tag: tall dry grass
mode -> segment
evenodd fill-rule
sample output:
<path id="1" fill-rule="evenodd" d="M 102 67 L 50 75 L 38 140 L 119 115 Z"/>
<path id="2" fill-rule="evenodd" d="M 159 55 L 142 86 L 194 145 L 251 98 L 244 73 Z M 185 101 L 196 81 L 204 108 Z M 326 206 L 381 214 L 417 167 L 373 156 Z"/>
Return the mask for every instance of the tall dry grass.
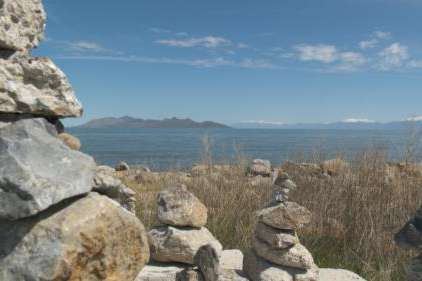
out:
<path id="1" fill-rule="evenodd" d="M 298 186 L 291 199 L 309 208 L 313 214 L 313 220 L 311 224 L 300 231 L 301 241 L 311 250 L 319 267 L 345 268 L 356 272 L 371 281 L 404 281 L 404 267 L 411 254 L 398 249 L 392 240 L 394 234 L 414 213 L 422 202 L 422 174 L 418 166 L 408 162 L 402 165 L 389 164 L 385 152 L 373 148 L 356 156 L 349 166 L 339 168 L 324 174 L 318 165 L 300 165 L 290 162 L 283 164 L 282 169 L 289 173 Z M 205 203 L 209 211 L 208 227 L 226 248 L 238 248 L 244 250 L 250 247 L 250 240 L 255 224 L 254 212 L 262 208 L 267 204 L 271 191 L 271 183 L 267 180 L 255 182 L 245 175 L 244 160 L 228 169 L 216 170 L 210 165 L 201 176 L 187 177 L 184 173 L 176 172 L 158 175 L 124 178 L 126 183 L 137 192 L 138 202 L 138 215 L 148 228 L 156 223 L 156 194 L 163 188 L 171 184 L 185 183 L 191 191 Z M 211 163 L 210 154 L 206 153 L 207 164 Z M 324 159 L 314 159 L 316 163 Z"/>

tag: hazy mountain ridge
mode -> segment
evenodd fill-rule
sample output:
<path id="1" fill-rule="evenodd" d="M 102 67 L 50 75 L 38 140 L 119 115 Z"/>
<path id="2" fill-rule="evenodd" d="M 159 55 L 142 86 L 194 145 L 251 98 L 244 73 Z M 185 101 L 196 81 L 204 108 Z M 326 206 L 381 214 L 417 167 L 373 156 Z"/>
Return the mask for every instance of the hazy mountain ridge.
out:
<path id="1" fill-rule="evenodd" d="M 344 129 L 361 130 L 384 129 L 390 129 L 394 130 L 399 129 L 422 128 L 422 118 L 416 117 L 400 121 L 383 122 L 367 121 L 358 121 L 352 122 L 348 120 L 344 121 L 329 123 L 307 123 L 285 124 L 278 122 L 273 123 L 269 122 L 241 122 L 231 125 L 235 128 L 279 129 Z"/>
<path id="2" fill-rule="evenodd" d="M 118 117 L 120 118 L 112 117 L 108 117 L 104 118 L 94 119 L 86 123 L 75 127 L 84 128 L 228 128 L 228 126 L 226 125 L 210 121 L 198 122 L 192 120 L 188 118 L 184 119 L 174 118 L 167 118 L 160 120 L 147 119 L 128 117 L 130 116 Z"/>

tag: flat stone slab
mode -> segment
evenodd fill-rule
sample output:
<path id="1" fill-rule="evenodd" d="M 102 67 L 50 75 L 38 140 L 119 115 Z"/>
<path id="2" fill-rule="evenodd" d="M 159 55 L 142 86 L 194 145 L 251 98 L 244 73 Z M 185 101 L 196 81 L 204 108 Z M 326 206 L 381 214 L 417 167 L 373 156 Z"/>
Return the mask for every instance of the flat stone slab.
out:
<path id="1" fill-rule="evenodd" d="M 27 50 L 36 47 L 43 38 L 44 29 L 45 29 L 46 14 L 43 8 L 42 1 L 40 0 L 2 0 L 0 3 L 0 49 L 21 50 Z"/>
<path id="2" fill-rule="evenodd" d="M 16 220 L 34 215 L 63 200 L 90 192 L 92 185 L 96 165 L 91 157 L 80 152 L 72 150 L 57 138 L 56 128 L 42 118 L 36 119 L 25 119 L 15 122 L 9 123 L 5 126 L 0 128 L 0 219 Z"/>

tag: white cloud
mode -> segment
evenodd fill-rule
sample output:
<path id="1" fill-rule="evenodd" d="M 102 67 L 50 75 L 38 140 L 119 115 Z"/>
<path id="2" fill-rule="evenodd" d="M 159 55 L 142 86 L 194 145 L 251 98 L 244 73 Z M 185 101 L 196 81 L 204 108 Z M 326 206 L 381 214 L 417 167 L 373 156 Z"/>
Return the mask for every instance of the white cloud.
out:
<path id="1" fill-rule="evenodd" d="M 361 53 L 353 52 L 344 52 L 339 54 L 340 60 L 344 63 L 354 65 L 356 66 L 364 64 L 368 61 L 367 60 Z"/>
<path id="2" fill-rule="evenodd" d="M 368 40 L 359 42 L 359 47 L 362 49 L 368 49 L 376 47 L 377 43 L 378 45 L 378 40 L 376 39 L 372 39 Z"/>
<path id="3" fill-rule="evenodd" d="M 152 28 L 147 29 L 151 32 L 159 34 L 163 34 L 164 32 L 164 34 L 171 33 L 171 30 L 166 29 L 158 27 L 150 27 Z"/>
<path id="4" fill-rule="evenodd" d="M 319 45 L 310 45 L 303 44 L 299 45 L 293 47 L 297 52 L 298 58 L 303 61 L 317 61 L 325 63 L 329 63 L 333 62 L 338 59 L 337 58 L 337 49 L 335 46 L 331 45 L 317 44 Z"/>
<path id="5" fill-rule="evenodd" d="M 370 39 L 359 42 L 359 47 L 362 49 L 369 49 L 374 48 L 379 44 L 381 40 L 386 40 L 391 38 L 391 33 L 389 32 L 380 31 L 376 31 L 371 34 Z"/>
<path id="6" fill-rule="evenodd" d="M 383 71 L 392 70 L 402 67 L 409 58 L 408 47 L 396 42 L 387 47 L 380 52 L 379 51 L 378 57 L 379 55 L 379 61 L 378 68 Z"/>
<path id="7" fill-rule="evenodd" d="M 243 43 L 238 43 L 237 46 L 237 48 L 242 49 L 250 48 L 249 47 L 247 44 Z"/>
<path id="8" fill-rule="evenodd" d="M 155 41 L 158 43 L 164 45 L 176 47 L 181 47 L 186 48 L 197 47 L 214 48 L 231 45 L 231 41 L 227 39 L 221 37 L 209 36 L 205 36 L 207 37 L 198 38 L 176 39 L 171 39 L 161 40 Z"/>
<path id="9" fill-rule="evenodd" d="M 373 123 L 376 121 L 364 118 L 349 118 L 344 120 L 341 122 L 346 123 Z"/>

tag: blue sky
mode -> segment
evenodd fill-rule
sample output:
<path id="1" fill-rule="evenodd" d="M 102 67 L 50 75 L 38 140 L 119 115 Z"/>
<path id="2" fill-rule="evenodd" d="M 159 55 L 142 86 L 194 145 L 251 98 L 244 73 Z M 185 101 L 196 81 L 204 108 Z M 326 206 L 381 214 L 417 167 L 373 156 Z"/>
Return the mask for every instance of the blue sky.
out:
<path id="1" fill-rule="evenodd" d="M 95 0 L 76 0 L 68 1 L 44 0 L 48 16 L 46 39 L 33 55 L 50 56 L 68 76 L 86 111 L 83 119 L 69 120 L 66 124 L 74 124 L 98 117 L 127 115 L 145 118 L 190 117 L 196 120 L 212 120 L 230 124 L 241 121 L 262 120 L 272 122 L 329 122 L 353 118 L 382 121 L 397 120 L 422 114 L 422 2 L 418 0 L 292 0 L 240 1 L 156 0 L 152 1 L 134 0 L 113 1 Z"/>

